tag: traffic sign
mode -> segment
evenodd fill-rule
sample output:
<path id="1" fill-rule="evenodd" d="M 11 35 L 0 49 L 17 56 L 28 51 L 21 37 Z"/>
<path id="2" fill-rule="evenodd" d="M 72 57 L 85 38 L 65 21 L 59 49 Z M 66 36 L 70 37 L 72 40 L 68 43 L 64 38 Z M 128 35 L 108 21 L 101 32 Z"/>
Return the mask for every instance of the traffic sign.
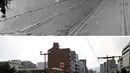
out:
<path id="1" fill-rule="evenodd" d="M 64 68 L 64 63 L 62 61 L 60 64 L 61 69 L 62 68 Z"/>
<path id="2" fill-rule="evenodd" d="M 117 68 L 117 65 L 116 64 L 112 64 L 111 63 L 110 68 Z"/>

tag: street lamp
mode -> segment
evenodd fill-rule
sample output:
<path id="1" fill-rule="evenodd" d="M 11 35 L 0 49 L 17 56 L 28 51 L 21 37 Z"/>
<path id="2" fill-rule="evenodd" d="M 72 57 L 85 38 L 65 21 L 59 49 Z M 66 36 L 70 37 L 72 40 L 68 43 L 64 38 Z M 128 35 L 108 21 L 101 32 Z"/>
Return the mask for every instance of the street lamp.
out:
<path id="1" fill-rule="evenodd" d="M 45 64 L 45 69 L 44 67 L 45 73 L 47 73 L 46 70 L 46 55 L 48 55 L 48 53 L 45 53 L 43 54 L 41 50 L 40 53 L 40 55 L 45 55 L 44 56 Z"/>

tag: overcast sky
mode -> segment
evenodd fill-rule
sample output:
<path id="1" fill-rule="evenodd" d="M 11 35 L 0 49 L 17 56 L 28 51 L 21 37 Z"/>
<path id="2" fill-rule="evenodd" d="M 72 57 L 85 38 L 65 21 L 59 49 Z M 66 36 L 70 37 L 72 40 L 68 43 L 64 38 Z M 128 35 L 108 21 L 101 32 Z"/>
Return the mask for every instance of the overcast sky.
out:
<path id="1" fill-rule="evenodd" d="M 53 44 L 53 42 L 59 42 L 60 46 L 60 48 L 70 48 L 71 50 L 75 50 L 78 55 L 79 55 L 79 59 L 85 59 L 87 60 L 87 64 L 88 68 L 91 68 L 99 66 L 99 64 L 103 62 L 105 60 L 97 60 L 97 57 L 109 55 L 110 56 L 114 55 L 117 56 L 121 55 L 121 51 L 124 47 L 130 40 L 130 37 L 107 37 L 101 36 L 103 37 L 93 36 L 86 37 L 82 36 L 83 37 L 77 36 L 71 36 L 64 37 L 44 36 L 38 37 L 34 36 L 30 37 L 26 37 L 18 36 L 20 37 L 6 36 L 7 37 L 1 36 L 0 39 L 0 59 L 1 61 L 17 59 L 22 60 L 28 60 L 33 62 L 34 63 L 38 63 L 36 62 L 43 61 L 44 63 L 44 56 L 42 56 L 40 55 L 40 51 L 43 51 L 43 53 L 47 52 L 47 50 L 51 48 Z M 94 50 L 94 52 L 92 52 L 92 49 L 88 43 L 89 41 Z M 94 53 L 95 51 L 95 55 Z"/>

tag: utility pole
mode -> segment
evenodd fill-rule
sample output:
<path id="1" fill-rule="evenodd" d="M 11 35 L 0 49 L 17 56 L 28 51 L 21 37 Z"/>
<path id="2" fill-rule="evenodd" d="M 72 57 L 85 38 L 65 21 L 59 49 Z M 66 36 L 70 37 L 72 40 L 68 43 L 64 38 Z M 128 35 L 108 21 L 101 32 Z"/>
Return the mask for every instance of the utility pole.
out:
<path id="1" fill-rule="evenodd" d="M 98 59 L 107 59 L 107 73 L 108 73 L 108 59 L 111 58 L 119 57 L 120 59 L 120 56 L 114 56 L 108 57 L 108 54 L 107 57 L 98 57 Z"/>
<path id="2" fill-rule="evenodd" d="M 46 60 L 46 55 L 48 55 L 48 53 L 46 53 L 42 54 L 42 51 L 40 51 L 40 55 L 44 55 L 45 64 L 45 68 L 44 69 L 45 73 L 47 73 L 46 68 L 46 63 L 47 65 Z"/>

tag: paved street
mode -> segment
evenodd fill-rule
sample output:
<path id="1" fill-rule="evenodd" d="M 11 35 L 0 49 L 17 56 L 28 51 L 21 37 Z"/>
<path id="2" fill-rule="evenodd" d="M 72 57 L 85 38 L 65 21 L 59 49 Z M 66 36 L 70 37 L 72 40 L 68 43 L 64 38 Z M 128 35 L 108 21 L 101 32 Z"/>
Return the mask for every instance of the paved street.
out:
<path id="1" fill-rule="evenodd" d="M 80 2 L 76 3 L 70 7 L 69 7 L 66 9 L 48 18 L 44 21 L 40 22 L 34 25 L 37 25 L 30 28 L 27 28 L 27 30 L 25 30 L 23 34 L 26 35 L 28 34 L 31 35 L 29 34 L 34 35 L 67 35 L 69 31 L 79 24 L 95 7 L 99 5 L 98 4 L 103 0 L 80 0 Z"/>
<path id="2" fill-rule="evenodd" d="M 7 12 L 7 19 L 3 20 L 0 21 L 0 33 L 12 33 L 17 32 L 21 34 L 22 35 L 68 35 L 76 26 L 82 22 L 82 20 L 90 14 L 94 8 L 96 8 L 102 0 L 59 0 L 57 3 L 57 0 L 45 0 L 45 2 L 44 2 L 40 0 L 37 1 L 33 0 L 25 1 L 27 0 L 20 1 L 22 0 L 16 0 L 18 1 L 13 0 L 11 6 L 11 7 Z M 88 22 L 85 22 L 86 26 L 77 34 L 80 35 L 122 35 L 123 31 L 124 33 L 123 20 L 122 22 L 123 17 L 121 13 L 122 9 L 122 4 L 121 6 L 122 0 L 106 0 L 105 4 L 100 8 L 98 12 L 94 15 L 92 17 Z M 130 29 L 130 4 L 129 6 L 130 1 L 128 0 L 126 0 L 127 13 L 128 17 L 128 26 Z"/>
<path id="3" fill-rule="evenodd" d="M 123 1 L 120 0 L 107 0 L 106 2 L 96 14 L 86 23 L 85 23 L 86 25 L 81 31 L 78 35 L 122 35 L 122 31 L 123 33 L 122 29 L 123 29 L 122 25 L 121 8 L 122 8 L 120 3 Z"/>
<path id="4" fill-rule="evenodd" d="M 43 20 L 48 17 L 53 15 L 54 14 L 59 12 L 69 7 L 70 7 L 75 4 L 83 0 L 63 0 L 62 2 L 58 1 L 60 2 L 56 4 L 53 3 L 56 3 L 56 0 L 55 1 L 55 2 L 51 0 L 49 1 L 50 0 L 46 0 L 44 1 L 48 1 L 44 3 L 44 2 L 39 0 L 37 3 L 36 0 L 30 1 L 32 2 L 30 6 L 30 3 L 28 6 L 27 2 L 28 3 L 30 2 L 28 1 L 23 2 L 24 0 L 22 2 L 23 4 L 23 8 L 21 3 L 21 5 L 22 6 L 17 8 L 16 9 L 16 13 L 15 10 L 11 12 L 12 11 L 8 11 L 7 16 L 9 15 L 10 16 L 14 15 L 12 14 L 16 14 L 22 11 L 18 10 L 17 9 L 23 9 L 23 12 L 29 10 L 29 9 L 33 9 L 40 8 L 36 10 L 29 13 L 22 14 L 17 17 L 13 17 L 5 21 L 0 22 L 0 31 L 1 33 L 6 32 L 15 32 L 27 27 L 39 21 Z M 19 6 L 20 0 L 18 1 L 16 1 L 17 6 Z M 43 5 L 39 3 L 43 2 L 44 4 Z M 44 8 L 43 10 L 41 7 L 42 5 Z M 34 3 L 36 2 L 36 6 Z M 49 5 L 49 6 L 46 5 L 50 4 Z M 14 8 L 11 9 L 15 9 L 16 8 Z M 48 6 L 46 7 L 43 6 Z M 25 4 L 23 3 L 27 3 Z M 12 4 L 13 6 L 13 3 Z M 33 5 L 34 4 L 34 7 Z"/>
<path id="5" fill-rule="evenodd" d="M 21 1 L 19 0 L 17 1 L 12 2 L 12 7 L 9 12 L 9 9 L 7 15 L 8 18 L 2 21 L 1 19 L 0 24 L 0 33 L 8 33 L 20 31 L 20 32 L 24 32 L 23 34 L 27 35 L 28 34 L 34 34 L 38 35 L 42 34 L 47 35 L 59 35 L 66 34 L 66 32 L 70 30 L 72 27 L 78 25 L 93 9 L 103 0 L 63 0 L 56 3 L 56 0 L 54 1 L 51 0 L 46 2 L 42 5 L 40 0 L 39 0 L 39 4 L 37 1 L 35 6 L 32 5 L 36 2 L 34 0 L 30 2 L 32 3 L 28 5 L 29 1 L 26 2 L 26 0 L 24 1 L 25 0 Z M 13 17 L 10 17 L 15 14 L 17 14 L 21 12 L 24 12 L 32 9 L 37 9 L 36 10 L 35 10 L 21 14 L 18 15 Z M 33 26 L 33 27 L 33 29 L 30 30 L 31 26 Z M 46 5 L 49 4 L 53 4 L 49 6 Z M 20 5 L 20 7 L 15 7 L 18 5 Z M 43 8 L 40 7 L 43 6 L 47 6 Z M 38 23 L 38 26 L 35 26 L 32 25 L 37 25 Z M 22 4 L 19 3 L 23 3 L 23 7 Z M 34 29 L 34 26 L 36 28 Z M 35 8 L 40 8 L 38 9 Z M 29 28 L 29 32 L 28 30 Z M 27 33 L 26 31 L 27 29 Z M 21 10 L 22 8 L 22 11 Z"/>

